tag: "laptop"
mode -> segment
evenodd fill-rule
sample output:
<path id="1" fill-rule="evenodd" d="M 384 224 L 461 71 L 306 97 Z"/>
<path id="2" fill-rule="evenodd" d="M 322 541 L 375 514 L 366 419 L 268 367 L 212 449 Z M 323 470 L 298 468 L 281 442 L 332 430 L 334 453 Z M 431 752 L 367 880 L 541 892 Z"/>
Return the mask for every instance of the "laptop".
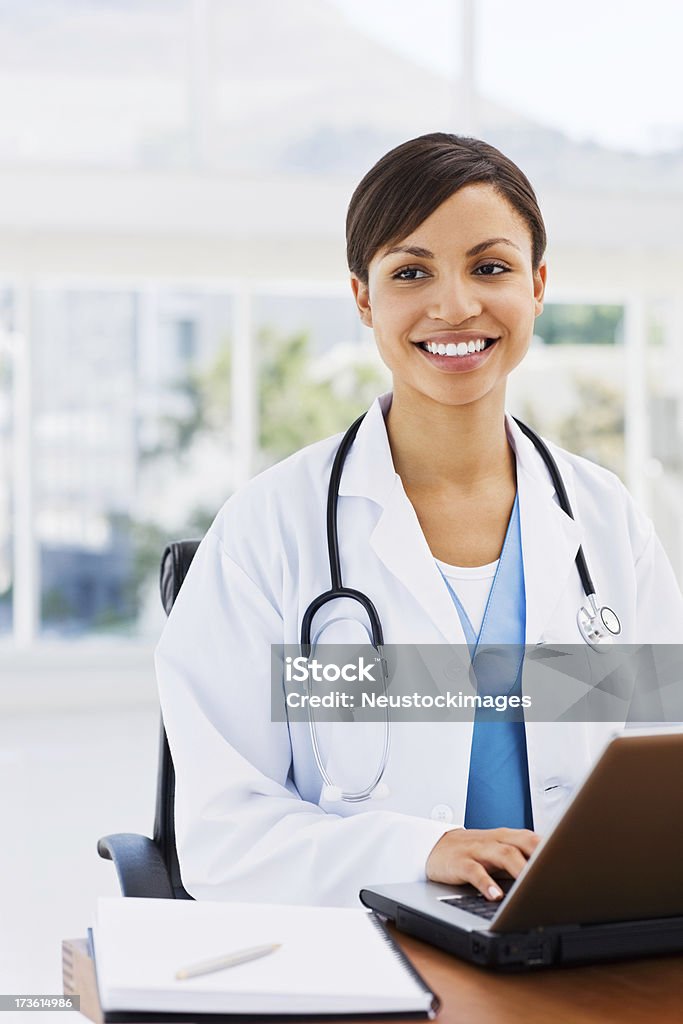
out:
<path id="1" fill-rule="evenodd" d="M 430 881 L 372 886 L 360 891 L 361 901 L 405 932 L 474 963 L 492 968 L 518 970 L 557 965 L 683 952 L 683 729 L 663 728 L 654 733 L 630 729 L 611 740 L 551 831 L 545 836 L 516 880 L 497 880 L 505 893 L 503 900 L 490 903 L 471 886 L 448 886 Z"/>

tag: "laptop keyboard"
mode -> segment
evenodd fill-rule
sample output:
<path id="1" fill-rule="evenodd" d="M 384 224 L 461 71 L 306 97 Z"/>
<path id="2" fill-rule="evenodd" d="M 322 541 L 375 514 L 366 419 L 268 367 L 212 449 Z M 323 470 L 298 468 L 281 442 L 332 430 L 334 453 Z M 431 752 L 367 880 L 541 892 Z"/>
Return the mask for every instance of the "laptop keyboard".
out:
<path id="1" fill-rule="evenodd" d="M 440 900 L 439 902 L 443 904 L 447 904 L 489 920 L 493 918 L 497 912 L 500 906 L 502 901 L 498 901 L 492 902 L 487 900 L 482 895 L 477 896 L 469 896 Z"/>
<path id="2" fill-rule="evenodd" d="M 502 900 L 490 901 L 478 892 L 440 900 L 440 903 L 453 906 L 489 920 L 493 919 L 504 901 L 505 895 Z M 505 879 L 498 882 L 505 894 L 511 886 L 513 879 Z"/>

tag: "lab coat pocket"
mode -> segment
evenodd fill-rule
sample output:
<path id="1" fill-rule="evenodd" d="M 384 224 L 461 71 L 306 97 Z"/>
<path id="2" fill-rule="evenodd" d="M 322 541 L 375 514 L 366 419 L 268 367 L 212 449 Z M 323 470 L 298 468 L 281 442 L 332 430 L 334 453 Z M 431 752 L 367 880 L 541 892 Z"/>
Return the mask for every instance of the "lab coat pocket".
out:
<path id="1" fill-rule="evenodd" d="M 559 779 L 547 779 L 543 794 L 544 816 L 544 832 L 553 825 L 563 812 L 575 787 Z"/>

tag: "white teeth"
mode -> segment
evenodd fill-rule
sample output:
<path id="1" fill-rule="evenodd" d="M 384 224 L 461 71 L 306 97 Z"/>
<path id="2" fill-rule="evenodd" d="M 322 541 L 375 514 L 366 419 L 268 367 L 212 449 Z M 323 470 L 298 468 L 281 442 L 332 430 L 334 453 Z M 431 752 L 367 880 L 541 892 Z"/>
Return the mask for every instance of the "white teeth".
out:
<path id="1" fill-rule="evenodd" d="M 482 351 L 486 345 L 485 339 L 476 339 L 468 342 L 450 343 L 446 344 L 442 343 L 430 342 L 425 343 L 425 348 L 432 354 L 452 356 L 458 357 Z"/>

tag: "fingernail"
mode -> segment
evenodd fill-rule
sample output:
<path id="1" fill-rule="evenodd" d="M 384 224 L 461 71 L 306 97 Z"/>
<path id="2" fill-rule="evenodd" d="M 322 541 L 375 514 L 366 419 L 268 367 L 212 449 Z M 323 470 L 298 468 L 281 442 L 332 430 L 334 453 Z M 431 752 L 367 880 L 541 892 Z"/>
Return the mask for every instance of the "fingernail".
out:
<path id="1" fill-rule="evenodd" d="M 489 896 L 493 899 L 499 899 L 502 895 L 502 891 L 498 889 L 498 888 L 494 886 L 490 886 L 488 890 Z"/>

